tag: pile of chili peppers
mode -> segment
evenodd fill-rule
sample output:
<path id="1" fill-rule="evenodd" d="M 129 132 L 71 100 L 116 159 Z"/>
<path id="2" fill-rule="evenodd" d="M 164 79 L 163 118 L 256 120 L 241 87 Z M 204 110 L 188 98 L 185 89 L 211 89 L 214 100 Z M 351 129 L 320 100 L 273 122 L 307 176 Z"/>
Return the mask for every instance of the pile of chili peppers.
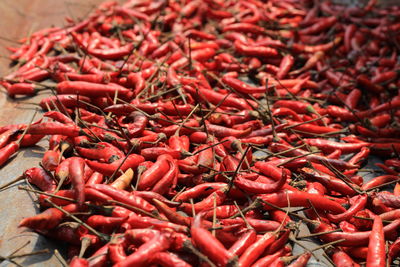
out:
<path id="1" fill-rule="evenodd" d="M 326 257 L 337 266 L 383 266 L 397 263 L 400 252 L 400 157 L 400 98 L 399 89 L 400 7 L 377 8 L 374 0 L 360 7 L 336 5 L 329 1 L 259 0 L 234 1 L 210 0 L 166 0 L 150 1 L 131 0 L 121 5 L 106 1 L 80 23 L 67 18 L 68 26 L 43 29 L 22 40 L 20 47 L 11 48 L 11 59 L 20 66 L 0 81 L 11 97 L 32 95 L 47 89 L 53 93 L 40 102 L 44 118 L 29 124 L 9 125 L 0 128 L 0 165 L 4 165 L 22 147 L 33 146 L 45 136 L 49 136 L 49 148 L 44 154 L 40 166 L 27 169 L 21 177 L 34 187 L 20 188 L 37 194 L 42 210 L 40 214 L 22 220 L 20 226 L 69 244 L 68 259 L 71 266 L 266 266 L 305 266 L 314 252 L 294 255 L 291 247 L 301 239 L 296 232 L 300 224 L 307 225 L 313 235 L 306 237 L 320 241 Z M 371 181 L 365 181 L 358 173 L 373 155 L 381 159 Z"/>

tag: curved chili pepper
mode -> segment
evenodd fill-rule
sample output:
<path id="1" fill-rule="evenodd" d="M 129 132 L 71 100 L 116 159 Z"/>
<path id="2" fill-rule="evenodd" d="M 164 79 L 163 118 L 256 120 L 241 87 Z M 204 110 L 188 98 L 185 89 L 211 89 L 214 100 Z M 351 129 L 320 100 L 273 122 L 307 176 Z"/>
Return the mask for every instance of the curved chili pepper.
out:
<path id="1" fill-rule="evenodd" d="M 192 237 L 192 242 L 208 257 L 219 266 L 226 266 L 237 260 L 237 257 L 231 252 L 225 249 L 225 248 L 210 232 L 205 229 L 201 227 L 201 214 L 198 214 L 195 218 L 190 230 Z"/>
<path id="2" fill-rule="evenodd" d="M 308 262 L 311 257 L 311 252 L 307 252 L 305 253 L 304 253 L 292 263 L 289 265 L 287 266 L 290 267 L 302 267 L 306 266 Z"/>
<path id="3" fill-rule="evenodd" d="M 277 191 L 283 187 L 283 186 L 286 182 L 288 178 L 288 173 L 284 170 L 282 170 L 282 174 L 281 178 L 277 181 L 273 183 L 268 184 L 255 181 L 247 180 L 238 176 L 235 178 L 234 183 L 236 186 L 248 193 L 257 194 L 263 194 L 272 193 Z"/>
<path id="4" fill-rule="evenodd" d="M 26 177 L 29 183 L 36 185 L 40 190 L 48 192 L 52 192 L 56 189 L 56 185 L 53 179 L 49 176 L 47 172 L 41 168 L 38 168 L 34 167 L 36 168 L 31 168 L 25 171 L 24 173 L 24 177 Z"/>
<path id="5" fill-rule="evenodd" d="M 170 242 L 166 235 L 161 233 L 157 234 L 150 240 L 139 247 L 138 250 L 131 254 L 123 261 L 118 263 L 114 266 L 118 267 L 137 266 L 146 266 L 151 260 L 151 258 L 147 256 L 153 254 L 166 250 L 170 246 Z"/>
<path id="6" fill-rule="evenodd" d="M 251 230 L 248 230 L 244 233 L 241 236 L 229 249 L 230 252 L 238 256 L 242 256 L 241 255 L 252 243 L 256 241 L 257 236 L 255 231 L 250 229 Z"/>
<path id="7" fill-rule="evenodd" d="M 125 171 L 130 168 L 135 169 L 136 169 L 139 164 L 145 160 L 142 156 L 135 154 L 131 154 L 123 158 L 115 161 L 109 164 L 105 163 L 96 162 L 96 161 L 85 160 L 86 164 L 92 169 L 104 175 L 110 176 L 118 169 L 124 172 Z"/>
<path id="8" fill-rule="evenodd" d="M 239 260 L 239 266 L 249 266 L 256 261 L 258 257 L 262 254 L 265 249 L 273 243 L 276 239 L 276 235 L 270 233 L 266 233 L 259 239 L 254 243 L 247 248 L 240 257 Z"/>
<path id="9" fill-rule="evenodd" d="M 158 193 L 162 195 L 166 193 L 168 189 L 175 188 L 175 187 L 177 183 L 177 179 L 179 171 L 178 166 L 176 162 L 176 160 L 170 158 L 169 160 L 168 158 L 169 169 L 159 181 L 153 186 L 152 191 L 156 193 Z"/>
<path id="10" fill-rule="evenodd" d="M 327 214 L 328 219 L 332 222 L 334 223 L 338 223 L 342 221 L 346 221 L 350 219 L 356 213 L 361 210 L 366 206 L 368 197 L 365 195 L 360 195 L 362 196 L 356 196 L 356 198 L 358 199 L 354 200 L 354 203 L 351 208 L 350 208 L 345 212 L 341 214 L 337 214 L 335 215 L 331 214 Z"/>
<path id="11" fill-rule="evenodd" d="M 168 155 L 161 155 L 159 156 L 158 156 L 157 160 L 154 165 L 153 165 L 148 169 L 141 175 L 137 186 L 139 190 L 143 190 L 153 186 L 170 168 L 169 162 L 172 158 Z"/>

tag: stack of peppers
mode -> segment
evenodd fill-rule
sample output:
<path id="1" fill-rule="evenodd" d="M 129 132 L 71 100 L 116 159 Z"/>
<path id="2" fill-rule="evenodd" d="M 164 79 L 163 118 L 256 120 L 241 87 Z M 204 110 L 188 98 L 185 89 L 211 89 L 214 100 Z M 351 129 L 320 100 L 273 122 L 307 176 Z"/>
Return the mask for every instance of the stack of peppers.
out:
<path id="1" fill-rule="evenodd" d="M 147 1 L 129 0 L 121 5 L 110 1 L 102 4 L 88 17 L 80 21 L 67 20 L 68 26 L 43 29 L 22 40 L 20 47 L 10 47 L 11 59 L 19 64 L 19 68 L 0 80 L 10 97 L 33 95 L 46 89 L 53 93 L 40 102 L 44 118 L 29 124 L 8 125 L 0 128 L 0 165 L 5 165 L 20 148 L 33 146 L 43 138 L 49 135 L 49 145 L 39 166 L 26 170 L 21 177 L 33 186 L 20 188 L 37 193 L 42 210 L 38 215 L 21 220 L 20 225 L 48 237 L 68 243 L 68 262 L 72 266 L 305 266 L 313 253 L 292 254 L 292 246 L 302 238 L 296 235 L 299 225 L 306 224 L 329 260 L 337 266 L 382 266 L 399 263 L 400 241 L 398 231 L 400 227 L 400 95 L 399 91 L 400 7 L 381 8 L 372 0 L 361 6 L 341 6 L 328 1 L 294 0 L 168 0 Z M 365 181 L 358 172 L 372 156 L 380 158 L 373 180 Z"/>

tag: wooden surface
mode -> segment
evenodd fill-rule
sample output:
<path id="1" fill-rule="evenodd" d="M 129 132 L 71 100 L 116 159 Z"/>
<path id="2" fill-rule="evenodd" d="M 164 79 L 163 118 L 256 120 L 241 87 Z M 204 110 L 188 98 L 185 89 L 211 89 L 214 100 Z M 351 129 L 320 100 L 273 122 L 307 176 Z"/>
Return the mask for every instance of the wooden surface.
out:
<path id="1" fill-rule="evenodd" d="M 8 57 L 9 53 L 4 47 L 17 45 L 7 40 L 17 40 L 28 35 L 32 32 L 53 25 L 64 26 L 64 17 L 68 16 L 76 19 L 85 17 L 95 4 L 103 0 L 68 1 L 56 0 L 0 0 L 0 77 L 6 75 L 10 70 Z M 0 192 L 0 256 L 5 257 L 28 242 L 31 242 L 18 252 L 25 253 L 47 248 L 51 249 L 51 253 L 18 259 L 15 261 L 24 266 L 62 266 L 53 253 L 54 248 L 62 248 L 62 244 L 50 241 L 25 228 L 18 228 L 18 223 L 24 218 L 36 214 L 38 205 L 34 203 L 36 197 L 18 189 L 18 185 L 24 185 L 22 181 L 10 188 Z M 0 92 L 0 126 L 8 124 L 29 122 L 36 107 L 26 102 L 38 102 L 43 95 L 36 96 L 32 98 L 14 100 L 7 97 L 3 88 Z M 47 140 L 42 140 L 38 147 L 21 150 L 16 157 L 9 161 L 7 165 L 0 169 L 0 185 L 12 180 L 22 174 L 25 169 L 37 166 L 42 156 L 41 151 L 45 151 Z M 9 262 L 3 261 L 0 266 L 12 266 Z M 40 114 L 35 117 L 39 118 Z"/>

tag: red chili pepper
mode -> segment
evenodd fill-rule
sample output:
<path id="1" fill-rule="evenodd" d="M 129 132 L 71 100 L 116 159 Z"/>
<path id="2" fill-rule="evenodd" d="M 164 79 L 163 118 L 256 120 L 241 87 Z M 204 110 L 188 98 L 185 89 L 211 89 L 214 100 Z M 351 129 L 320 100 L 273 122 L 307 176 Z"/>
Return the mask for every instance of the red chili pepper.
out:
<path id="1" fill-rule="evenodd" d="M 388 263 L 391 264 L 396 257 L 400 254 L 400 240 L 399 238 L 397 239 L 389 246 L 388 253 Z"/>
<path id="2" fill-rule="evenodd" d="M 63 135 L 71 137 L 76 137 L 80 135 L 81 131 L 81 130 L 78 126 L 74 125 L 67 125 L 57 122 L 41 122 L 43 123 L 35 124 L 31 125 L 28 130 L 27 133 L 37 135 L 52 135 L 56 134 Z"/>
<path id="3" fill-rule="evenodd" d="M 363 232 L 356 232 L 352 233 L 346 232 L 337 232 L 324 234 L 319 237 L 325 242 L 331 242 L 336 241 L 342 239 L 346 240 L 341 242 L 341 246 L 362 246 L 368 244 L 368 240 L 371 235 L 372 231 L 367 231 Z M 400 220 L 396 220 L 382 228 L 385 234 L 385 237 L 388 237 L 394 233 L 392 232 L 399 228 L 400 224 Z M 333 230 L 331 227 L 321 222 L 314 231 L 317 232 L 325 232 Z"/>
<path id="4" fill-rule="evenodd" d="M 373 227 L 370 235 L 369 238 L 368 252 L 366 266 L 370 267 L 375 266 L 386 266 L 386 258 L 385 239 L 382 221 L 380 217 L 376 216 L 374 219 Z"/>
<path id="5" fill-rule="evenodd" d="M 244 82 L 238 79 L 225 75 L 221 78 L 222 82 L 229 86 L 235 90 L 241 93 L 248 94 L 265 93 L 267 89 L 264 87 L 255 87 L 251 86 Z"/>
<path id="6" fill-rule="evenodd" d="M 266 233 L 254 243 L 248 247 L 240 257 L 239 260 L 239 266 L 249 266 L 256 261 L 266 248 L 272 244 L 276 239 L 276 235 L 270 233 Z"/>
<path id="7" fill-rule="evenodd" d="M 247 180 L 238 176 L 235 178 L 234 183 L 237 187 L 243 190 L 248 193 L 255 194 L 263 194 L 272 193 L 277 191 L 283 187 L 283 186 L 286 182 L 288 178 L 288 173 L 284 170 L 282 170 L 282 174 L 281 178 L 277 181 L 273 183 L 268 184 L 262 183 L 255 181 Z"/>
<path id="8" fill-rule="evenodd" d="M 219 266 L 226 266 L 235 262 L 237 259 L 232 252 L 226 250 L 222 243 L 217 239 L 208 231 L 201 226 L 201 213 L 195 217 L 195 218 L 190 230 L 191 231 L 192 241 L 195 245 L 197 247 L 208 257 Z"/>
<path id="9" fill-rule="evenodd" d="M 244 44 L 238 40 L 237 39 L 234 43 L 235 50 L 240 54 L 247 56 L 264 57 L 277 56 L 278 54 L 277 50 L 273 48 L 269 47 L 257 46 L 251 46 Z M 254 27 L 254 25 L 251 26 Z"/>
<path id="10" fill-rule="evenodd" d="M 69 264 L 70 267 L 89 267 L 89 261 L 86 259 L 77 257 L 76 255 L 71 261 Z"/>
<path id="11" fill-rule="evenodd" d="M 169 190 L 176 187 L 179 170 L 175 159 L 169 158 L 168 161 L 169 169 L 160 180 L 156 182 L 152 189 L 153 192 L 158 193 L 162 195 L 166 193 Z"/>
<path id="12" fill-rule="evenodd" d="M 158 252 L 152 256 L 151 263 L 153 264 L 157 264 L 162 266 L 171 267 L 177 266 L 182 267 L 188 267 L 192 266 L 192 265 L 186 262 L 175 254 L 168 252 Z"/>
<path id="13" fill-rule="evenodd" d="M 45 230 L 54 228 L 59 225 L 61 221 L 65 218 L 66 215 L 61 211 L 55 208 L 50 208 L 48 209 L 47 209 L 43 212 L 39 214 L 32 217 L 29 217 L 24 219 L 20 222 L 19 227 L 23 227 L 21 226 L 27 227 L 38 230 Z M 63 209 L 69 212 L 74 212 L 78 211 L 78 208 L 76 204 L 70 204 L 67 206 L 63 207 Z"/>
<path id="14" fill-rule="evenodd" d="M 311 257 L 311 252 L 307 252 L 303 254 L 292 263 L 289 265 L 287 266 L 290 267 L 302 267 L 306 266 L 308 262 Z"/>
<path id="15" fill-rule="evenodd" d="M 255 231 L 250 229 L 251 230 L 248 230 L 244 233 L 241 236 L 229 249 L 230 252 L 238 256 L 241 256 L 244 251 L 253 243 L 256 241 L 257 236 Z"/>
<path id="16" fill-rule="evenodd" d="M 357 212 L 362 210 L 366 206 L 368 198 L 365 194 L 360 196 L 355 196 L 356 200 L 354 200 L 354 204 L 345 212 L 341 214 L 337 214 L 335 215 L 331 214 L 327 214 L 328 219 L 332 222 L 334 223 L 338 223 L 342 221 L 346 221 L 352 218 Z"/>
<path id="17" fill-rule="evenodd" d="M 285 78 L 285 77 L 289 72 L 294 63 L 294 59 L 292 55 L 288 54 L 284 56 L 280 64 L 278 73 L 276 75 L 277 79 L 281 80 L 281 79 Z"/>
<path id="18" fill-rule="evenodd" d="M 97 190 L 111 197 L 115 200 L 126 204 L 140 209 L 148 212 L 152 212 L 156 210 L 156 208 L 141 197 L 133 195 L 127 192 L 128 191 L 120 190 L 116 189 L 108 185 L 102 184 L 96 184 L 94 185 L 90 185 L 89 188 L 92 188 Z"/>
<path id="19" fill-rule="evenodd" d="M 138 190 L 144 190 L 151 187 L 167 172 L 170 167 L 169 164 L 169 160 L 172 158 L 168 155 L 160 155 L 157 159 L 156 163 L 153 165 L 142 174 L 139 179 L 138 186 Z"/>
<path id="20" fill-rule="evenodd" d="M 133 228 L 141 228 L 152 227 L 156 229 L 162 230 L 166 230 L 167 229 L 182 233 L 187 233 L 189 229 L 185 226 L 180 225 L 169 222 L 163 221 L 149 217 L 143 216 L 139 216 L 133 213 L 131 213 L 126 223 L 129 225 Z"/>
<path id="21" fill-rule="evenodd" d="M 345 209 L 338 203 L 334 201 L 328 199 L 322 196 L 317 195 L 299 191 L 280 191 L 280 192 L 264 195 L 259 196 L 262 200 L 277 206 L 280 207 L 288 207 L 289 204 L 292 207 L 308 207 L 311 201 L 313 206 L 317 209 L 326 210 L 336 214 L 345 212 Z M 272 208 L 265 204 L 264 203 L 264 208 L 268 210 Z"/>
<path id="22" fill-rule="evenodd" d="M 135 252 L 131 254 L 123 261 L 118 263 L 114 266 L 118 267 L 133 266 L 147 266 L 147 264 L 151 262 L 151 258 L 147 256 L 166 250 L 170 247 L 170 242 L 166 234 L 157 234 L 150 240 L 139 247 Z"/>
<path id="23" fill-rule="evenodd" d="M 56 186 L 54 180 L 48 175 L 46 171 L 41 168 L 30 168 L 24 172 L 24 177 L 26 177 L 29 182 L 35 185 L 43 191 L 52 192 L 56 189 Z"/>
<path id="24" fill-rule="evenodd" d="M 354 187 L 351 187 L 341 179 L 319 172 L 309 168 L 302 168 L 301 170 L 306 177 L 317 181 L 324 185 L 325 187 L 331 190 L 341 193 L 341 194 L 353 196 L 357 192 L 352 188 L 357 188 L 359 186 L 355 185 L 351 185 Z"/>
<path id="25" fill-rule="evenodd" d="M 128 89 L 116 84 L 104 84 L 92 83 L 81 81 L 65 81 L 58 83 L 56 89 L 57 89 L 57 93 L 62 95 L 67 94 L 77 94 L 89 97 L 108 96 L 113 96 L 117 93 L 121 96 L 128 96 L 132 93 Z"/>
<path id="26" fill-rule="evenodd" d="M 75 157 L 73 157 L 70 162 L 69 167 L 69 177 L 71 181 L 75 193 L 75 197 L 78 202 L 78 203 L 81 207 L 85 201 L 85 196 L 84 187 L 85 183 L 84 176 L 85 161 L 81 158 Z"/>
<path id="27" fill-rule="evenodd" d="M 96 171 L 104 175 L 110 176 L 118 169 L 124 172 L 125 171 L 130 168 L 135 169 L 136 169 L 139 164 L 145 160 L 142 156 L 135 154 L 130 154 L 130 155 L 115 161 L 109 164 L 107 163 L 102 163 L 94 161 L 86 160 L 85 161 L 88 166 L 95 171 Z"/>

